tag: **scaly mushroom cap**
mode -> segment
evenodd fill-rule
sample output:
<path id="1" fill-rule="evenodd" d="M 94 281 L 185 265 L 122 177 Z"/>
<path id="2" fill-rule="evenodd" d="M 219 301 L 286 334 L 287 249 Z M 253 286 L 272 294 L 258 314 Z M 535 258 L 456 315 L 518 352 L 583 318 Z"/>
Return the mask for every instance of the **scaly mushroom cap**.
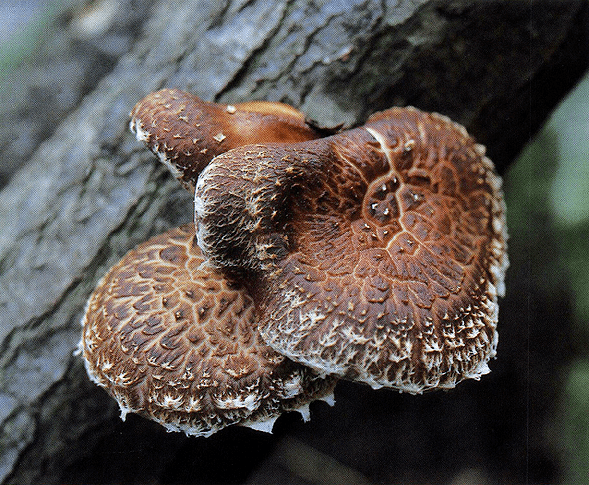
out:
<path id="1" fill-rule="evenodd" d="M 130 129 L 136 134 L 138 140 L 143 141 L 160 159 L 186 188 L 193 192 L 199 174 L 212 158 L 235 147 L 253 143 L 296 142 L 317 138 L 321 135 L 306 123 L 304 114 L 284 103 L 260 101 L 247 102 L 234 105 L 226 105 L 206 102 L 194 95 L 175 89 L 163 89 L 147 96 L 137 103 L 131 113 Z"/>
<path id="2" fill-rule="evenodd" d="M 476 378 L 488 372 L 488 360 L 496 354 L 498 309 L 497 297 L 503 293 L 503 279 L 507 265 L 504 208 L 500 181 L 482 147 L 470 138 L 464 128 L 439 115 L 424 113 L 412 108 L 394 108 L 372 116 L 363 127 L 318 140 L 288 145 L 260 145 L 238 148 L 215 158 L 199 176 L 195 197 L 198 244 L 214 265 L 253 274 L 247 281 L 259 312 L 259 328 L 266 343 L 282 354 L 317 371 L 362 381 L 376 388 L 386 386 L 413 393 L 437 387 L 449 388 L 465 378 Z"/>
<path id="3" fill-rule="evenodd" d="M 316 399 L 330 400 L 336 381 L 332 378 L 321 378 L 311 370 L 287 359 L 264 344 L 257 332 L 252 301 L 246 291 L 207 266 L 194 240 L 194 225 L 187 225 L 155 237 L 131 251 L 107 273 L 91 296 L 83 322 L 83 336 L 80 344 L 87 370 L 93 381 L 108 391 L 119 403 L 123 419 L 128 412 L 135 412 L 159 422 L 171 431 L 183 431 L 188 435 L 207 436 L 231 424 L 239 424 L 270 432 L 274 421 L 283 411 L 298 410 L 307 418 L 309 402 Z"/>

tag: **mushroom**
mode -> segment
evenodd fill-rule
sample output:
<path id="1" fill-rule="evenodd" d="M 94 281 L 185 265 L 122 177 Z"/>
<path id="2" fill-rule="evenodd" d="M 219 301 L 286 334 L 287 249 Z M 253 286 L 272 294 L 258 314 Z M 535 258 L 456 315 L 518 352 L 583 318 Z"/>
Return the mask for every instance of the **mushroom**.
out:
<path id="1" fill-rule="evenodd" d="M 385 386 L 416 394 L 432 388 L 451 388 L 465 378 L 478 378 L 489 371 L 488 362 L 496 353 L 497 341 L 498 297 L 504 293 L 503 279 L 507 266 L 504 206 L 500 181 L 482 146 L 475 143 L 463 127 L 440 115 L 422 112 L 413 108 L 393 108 L 370 117 L 364 126 L 320 139 L 288 144 L 257 144 L 233 149 L 214 158 L 198 178 L 195 194 L 195 215 L 198 243 L 208 261 L 227 272 L 248 275 L 244 280 L 254 300 L 260 333 L 267 344 L 281 354 L 320 373 L 363 382 L 375 388 Z"/>
<path id="2" fill-rule="evenodd" d="M 283 411 L 299 410 L 306 421 L 309 416 L 309 403 L 317 398 L 333 403 L 334 377 L 323 378 L 308 368 L 290 361 L 267 346 L 257 331 L 252 299 L 242 285 L 226 278 L 207 264 L 194 240 L 194 225 L 190 224 L 154 237 L 126 254 L 102 279 L 89 300 L 83 322 L 83 334 L 80 346 L 89 376 L 96 383 L 107 390 L 119 403 L 122 419 L 131 411 L 150 418 L 172 431 L 184 431 L 187 435 L 207 436 L 229 425 L 238 424 L 270 432 L 274 422 Z"/>
<path id="3" fill-rule="evenodd" d="M 232 423 L 270 432 L 274 422 L 283 411 L 298 410 L 307 421 L 310 401 L 321 399 L 332 404 L 336 378 L 323 375 L 289 360 L 266 345 L 257 331 L 252 299 L 243 284 L 224 275 L 207 264 L 194 240 L 194 225 L 174 229 L 153 238 L 131 251 L 104 276 L 89 299 L 82 323 L 83 333 L 79 348 L 91 379 L 110 393 L 119 403 L 123 420 L 128 412 L 135 412 L 159 422 L 171 431 L 184 431 L 187 435 L 208 436 Z M 227 105 L 204 102 L 195 96 L 175 89 L 165 89 L 144 97 L 132 110 L 130 128 L 168 167 L 186 188 L 192 192 L 199 173 L 215 155 L 248 142 L 275 141 L 292 142 L 316 138 L 327 130 L 311 128 L 300 112 L 285 104 L 261 101 Z"/>
<path id="4" fill-rule="evenodd" d="M 163 89 L 145 96 L 131 111 L 130 130 L 151 149 L 189 191 L 193 192 L 199 173 L 214 157 L 233 148 L 253 143 L 294 142 L 319 138 L 322 134 L 322 130 L 313 127 L 305 121 L 305 116 L 293 107 L 279 102 L 255 101 L 229 105 L 206 102 L 194 95 L 175 89 Z"/>
<path id="5" fill-rule="evenodd" d="M 440 115 L 411 108 L 393 108 L 371 116 L 364 126 L 335 134 L 308 125 L 303 114 L 281 103 L 252 102 L 233 106 L 212 104 L 177 90 L 162 90 L 141 100 L 132 111 L 131 128 L 195 196 L 195 223 L 152 238 L 129 253 L 102 278 L 87 304 L 80 347 L 90 377 L 114 396 L 123 413 L 136 412 L 158 421 L 171 430 L 207 436 L 233 423 L 268 430 L 283 411 L 298 410 L 307 418 L 309 401 L 322 398 L 330 403 L 338 377 L 416 394 L 433 388 L 451 388 L 465 378 L 478 378 L 489 371 L 488 362 L 497 352 L 498 297 L 504 293 L 504 275 L 507 268 L 505 211 L 500 179 L 482 147 L 461 126 Z"/>

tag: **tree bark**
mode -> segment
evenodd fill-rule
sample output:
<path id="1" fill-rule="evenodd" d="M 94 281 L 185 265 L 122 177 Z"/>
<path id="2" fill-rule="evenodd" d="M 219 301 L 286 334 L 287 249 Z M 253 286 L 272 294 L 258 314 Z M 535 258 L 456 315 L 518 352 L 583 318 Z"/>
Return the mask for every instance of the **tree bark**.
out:
<path id="1" fill-rule="evenodd" d="M 209 100 L 235 102 L 252 99 L 280 100 L 294 105 L 324 126 L 359 124 L 373 111 L 406 104 L 448 115 L 465 126 L 487 149 L 502 173 L 562 96 L 574 85 L 589 64 L 589 5 L 584 0 L 512 2 L 354 0 L 350 2 L 298 0 L 136 2 L 132 23 L 138 35 L 128 36 L 129 45 L 83 97 L 79 89 L 76 103 L 58 123 L 49 114 L 56 101 L 50 92 L 47 107 L 24 97 L 21 118 L 52 120 L 42 127 L 48 139 L 37 146 L 0 192 L 0 423 L 0 480 L 4 483 L 245 483 L 248 476 L 257 476 L 260 484 L 295 476 L 297 471 L 279 466 L 273 449 L 282 438 L 304 444 L 312 455 L 316 449 L 372 481 L 393 480 L 409 466 L 441 474 L 431 462 L 424 466 L 414 457 L 433 450 L 419 441 L 435 440 L 408 409 L 443 414 L 448 421 L 436 430 L 452 443 L 463 443 L 465 458 L 451 462 L 447 471 L 496 459 L 490 441 L 473 431 L 480 423 L 469 415 L 484 412 L 483 393 L 491 389 L 480 382 L 446 394 L 403 396 L 344 383 L 339 388 L 336 407 L 314 405 L 311 422 L 303 425 L 296 416 L 281 417 L 272 436 L 243 429 L 228 429 L 206 440 L 166 433 L 155 424 L 133 416 L 121 423 L 114 401 L 88 381 L 80 359 L 73 354 L 80 336 L 79 322 L 88 296 L 103 273 L 131 247 L 168 227 L 192 220 L 192 203 L 188 195 L 127 130 L 129 110 L 142 96 L 161 87 L 179 87 Z M 505 462 L 505 474 L 516 477 L 521 456 Z M 75 12 L 62 24 L 67 35 L 74 36 Z M 452 425 L 470 426 L 475 435 L 465 439 Z M 44 62 L 63 55 L 57 43 Z M 15 133 L 3 131 L 0 147 Z M 342 430 L 355 436 L 344 446 Z M 438 459 L 448 458 L 441 450 Z"/>

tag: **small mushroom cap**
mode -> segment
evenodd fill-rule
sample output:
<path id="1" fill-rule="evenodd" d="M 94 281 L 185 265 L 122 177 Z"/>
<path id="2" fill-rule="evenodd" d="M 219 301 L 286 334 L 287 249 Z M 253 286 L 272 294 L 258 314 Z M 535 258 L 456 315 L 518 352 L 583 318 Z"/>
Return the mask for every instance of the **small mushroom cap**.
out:
<path id="1" fill-rule="evenodd" d="M 123 419 L 128 412 L 134 412 L 159 422 L 171 431 L 184 431 L 187 435 L 207 436 L 229 425 L 240 424 L 271 432 L 273 421 L 284 411 L 299 410 L 307 418 L 309 402 L 316 399 L 329 399 L 335 385 L 335 378 L 322 378 L 309 369 L 287 359 L 264 344 L 257 331 L 252 300 L 243 288 L 225 278 L 207 265 L 194 241 L 194 225 L 187 225 L 155 237 L 133 249 L 106 274 L 90 298 L 83 321 L 83 334 L 80 346 L 88 373 L 93 381 L 105 389 L 118 401 Z"/>
<path id="2" fill-rule="evenodd" d="M 487 363 L 496 353 L 497 340 L 498 296 L 504 292 L 503 280 L 507 265 L 505 221 L 501 182 L 483 148 L 473 141 L 464 128 L 439 115 L 425 113 L 412 108 L 394 108 L 371 117 L 363 127 L 318 140 L 288 145 L 259 145 L 235 149 L 214 159 L 199 177 L 195 197 L 198 244 L 213 264 L 253 273 L 248 282 L 259 313 L 259 329 L 266 343 L 282 354 L 317 371 L 367 383 L 375 388 L 386 386 L 416 394 L 431 388 L 449 388 L 465 378 L 478 378 L 489 371 Z"/>
<path id="3" fill-rule="evenodd" d="M 160 159 L 189 191 L 193 192 L 199 173 L 214 157 L 233 148 L 253 143 L 292 142 L 314 139 L 320 136 L 319 132 L 306 123 L 303 113 L 288 105 L 276 102 L 257 101 L 228 105 L 206 102 L 194 95 L 175 89 L 162 89 L 147 96 L 137 103 L 131 113 L 130 129 L 136 134 L 138 140 L 143 141 Z"/>

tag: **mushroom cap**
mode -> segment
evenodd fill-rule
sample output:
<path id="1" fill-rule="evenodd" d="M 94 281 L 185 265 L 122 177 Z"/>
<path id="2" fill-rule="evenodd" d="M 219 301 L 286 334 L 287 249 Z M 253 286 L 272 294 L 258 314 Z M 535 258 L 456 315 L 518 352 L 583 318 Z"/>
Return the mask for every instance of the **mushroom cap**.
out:
<path id="1" fill-rule="evenodd" d="M 416 394 L 432 388 L 450 388 L 465 378 L 478 378 L 489 371 L 488 362 L 496 353 L 497 340 L 498 296 L 504 292 L 503 278 L 507 266 L 505 221 L 501 182 L 481 145 L 476 144 L 463 127 L 442 116 L 408 108 L 394 108 L 370 117 L 365 126 L 317 140 L 287 145 L 254 145 L 236 149 L 215 158 L 200 175 L 196 189 L 195 204 L 198 244 L 213 264 L 236 271 L 252 272 L 247 282 L 259 312 L 258 323 L 264 341 L 281 354 L 321 372 L 364 382 L 376 388 L 385 386 Z"/>
<path id="2" fill-rule="evenodd" d="M 287 359 L 264 344 L 257 331 L 252 301 L 244 288 L 226 278 L 206 264 L 194 240 L 194 225 L 187 225 L 156 236 L 127 253 L 103 278 L 90 298 L 83 321 L 83 334 L 80 346 L 88 373 L 92 380 L 105 389 L 118 401 L 123 419 L 128 412 L 134 412 L 159 422 L 171 431 L 184 431 L 187 435 L 207 436 L 229 425 L 239 424 L 270 432 L 276 417 L 285 411 L 297 410 L 308 418 L 308 404 L 315 399 L 331 400 L 335 378 L 322 378 L 311 370 Z"/>
<path id="3" fill-rule="evenodd" d="M 199 173 L 214 157 L 233 148 L 253 143 L 288 142 L 296 142 L 318 138 L 321 134 L 306 123 L 304 114 L 290 106 L 279 102 L 255 101 L 229 105 L 206 102 L 196 96 L 177 89 L 163 89 L 148 95 L 136 104 L 131 113 L 130 129 L 136 134 L 138 140 L 143 141 L 160 159 L 189 191 L 193 192 Z"/>

